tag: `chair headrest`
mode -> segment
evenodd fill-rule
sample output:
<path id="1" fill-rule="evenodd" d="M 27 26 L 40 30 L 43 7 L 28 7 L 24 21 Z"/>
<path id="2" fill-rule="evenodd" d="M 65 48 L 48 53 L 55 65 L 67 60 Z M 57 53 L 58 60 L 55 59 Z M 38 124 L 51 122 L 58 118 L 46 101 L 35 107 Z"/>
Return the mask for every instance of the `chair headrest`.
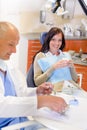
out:
<path id="1" fill-rule="evenodd" d="M 46 38 L 47 32 L 42 32 L 40 36 L 40 42 L 43 46 L 44 42 L 45 38 Z"/>

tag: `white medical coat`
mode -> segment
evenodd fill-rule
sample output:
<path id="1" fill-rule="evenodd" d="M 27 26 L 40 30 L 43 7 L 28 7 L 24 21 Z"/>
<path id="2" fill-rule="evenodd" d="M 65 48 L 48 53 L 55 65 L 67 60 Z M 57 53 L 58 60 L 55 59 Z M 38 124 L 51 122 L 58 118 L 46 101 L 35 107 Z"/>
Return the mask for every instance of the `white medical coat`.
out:
<path id="1" fill-rule="evenodd" d="M 26 83 L 26 79 L 24 75 L 18 70 L 11 65 L 9 66 L 2 60 L 0 58 L 0 68 L 2 68 L 4 70 L 9 70 L 9 72 L 13 81 L 16 93 L 17 96 L 4 96 L 4 88 L 3 83 L 1 77 L 0 78 L 0 117 L 14 117 L 31 116 L 36 114 L 37 112 L 37 101 L 36 88 L 28 88 Z"/>

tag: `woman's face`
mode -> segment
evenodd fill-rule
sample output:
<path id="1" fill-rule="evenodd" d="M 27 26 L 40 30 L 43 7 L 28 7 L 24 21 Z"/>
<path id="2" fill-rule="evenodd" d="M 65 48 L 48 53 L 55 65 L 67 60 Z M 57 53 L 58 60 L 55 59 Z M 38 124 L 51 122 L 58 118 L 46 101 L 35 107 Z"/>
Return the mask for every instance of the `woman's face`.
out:
<path id="1" fill-rule="evenodd" d="M 57 56 L 58 52 L 58 51 L 62 44 L 62 34 L 60 33 L 55 35 L 54 35 L 51 40 L 49 44 L 49 49 L 50 47 L 49 51 L 53 54 L 56 54 Z"/>

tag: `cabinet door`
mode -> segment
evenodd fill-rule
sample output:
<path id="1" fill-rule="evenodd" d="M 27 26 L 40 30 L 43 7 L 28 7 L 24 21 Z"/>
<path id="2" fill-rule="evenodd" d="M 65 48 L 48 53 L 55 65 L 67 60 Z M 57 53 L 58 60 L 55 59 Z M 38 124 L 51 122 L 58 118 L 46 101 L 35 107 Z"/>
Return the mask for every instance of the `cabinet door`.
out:
<path id="1" fill-rule="evenodd" d="M 75 65 L 76 70 L 77 72 L 82 74 L 82 86 L 81 87 L 85 90 L 87 91 L 87 66 L 77 65 Z"/>
<path id="2" fill-rule="evenodd" d="M 32 62 L 34 55 L 40 50 L 41 46 L 40 41 L 38 40 L 29 40 L 28 43 L 28 50 L 27 63 L 27 70 L 28 70 Z"/>
<path id="3" fill-rule="evenodd" d="M 64 50 L 66 51 L 71 50 L 76 50 L 74 51 L 79 52 L 80 49 L 82 49 L 84 53 L 87 53 L 87 40 L 72 40 L 68 39 L 70 40 L 66 40 L 66 46 Z"/>

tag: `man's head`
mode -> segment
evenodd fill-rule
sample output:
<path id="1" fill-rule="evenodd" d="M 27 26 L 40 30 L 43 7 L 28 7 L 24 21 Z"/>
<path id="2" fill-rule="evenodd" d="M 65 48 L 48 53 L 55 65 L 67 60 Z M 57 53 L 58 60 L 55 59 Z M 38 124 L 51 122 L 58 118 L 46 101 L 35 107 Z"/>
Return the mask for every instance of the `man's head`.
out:
<path id="1" fill-rule="evenodd" d="M 12 24 L 8 22 L 0 22 L 0 59 L 8 60 L 10 57 L 12 53 L 16 53 L 16 45 L 18 44 L 19 40 L 19 33 L 17 28 Z"/>

